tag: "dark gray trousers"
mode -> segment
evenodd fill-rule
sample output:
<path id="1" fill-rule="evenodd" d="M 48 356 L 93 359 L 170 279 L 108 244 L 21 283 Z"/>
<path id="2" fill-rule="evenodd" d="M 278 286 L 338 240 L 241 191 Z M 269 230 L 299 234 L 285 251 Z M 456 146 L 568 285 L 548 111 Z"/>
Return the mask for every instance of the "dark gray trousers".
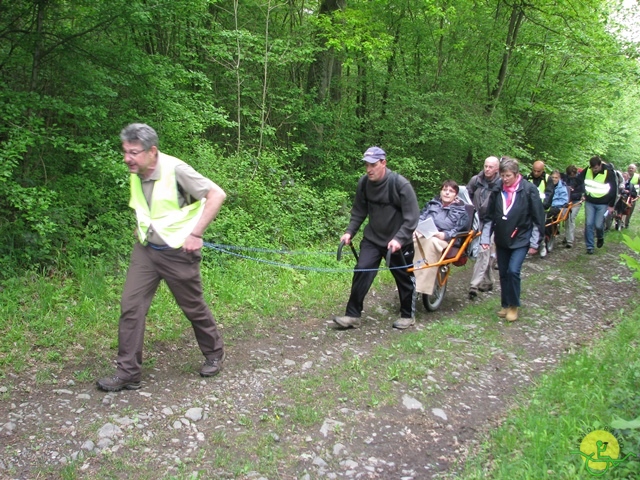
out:
<path id="1" fill-rule="evenodd" d="M 353 275 L 351 293 L 346 308 L 345 316 L 361 317 L 365 298 L 377 274 L 376 270 L 363 272 L 355 271 Z M 396 282 L 400 301 L 401 318 L 415 318 L 415 280 L 412 273 L 407 272 L 407 268 L 394 268 L 391 272 Z M 360 246 L 360 255 L 355 269 L 378 269 L 382 259 L 386 257 L 387 249 L 378 246 L 366 239 L 362 239 Z M 412 242 L 390 256 L 391 267 L 405 266 L 412 263 L 413 255 L 413 245 Z"/>
<path id="2" fill-rule="evenodd" d="M 171 249 L 159 250 L 136 243 L 133 250 L 121 301 L 121 314 L 119 322 L 119 347 L 117 361 L 117 375 L 124 380 L 139 381 L 141 376 L 142 354 L 146 315 L 161 280 L 165 280 L 177 303 L 191 323 L 202 354 L 208 359 L 222 358 L 223 352 L 223 342 L 214 318 L 204 299 L 200 271 L 201 251 L 187 253 L 180 249 Z"/>

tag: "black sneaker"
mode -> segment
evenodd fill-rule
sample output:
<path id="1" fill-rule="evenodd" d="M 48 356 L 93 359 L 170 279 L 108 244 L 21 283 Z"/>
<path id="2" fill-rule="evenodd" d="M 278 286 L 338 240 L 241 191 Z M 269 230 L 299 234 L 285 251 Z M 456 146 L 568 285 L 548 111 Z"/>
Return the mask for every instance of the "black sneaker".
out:
<path id="1" fill-rule="evenodd" d="M 589 256 L 590 255 L 594 254 L 594 250 L 591 248 L 589 250 L 588 248 L 586 252 Z"/>
<path id="2" fill-rule="evenodd" d="M 218 374 L 222 371 L 224 362 L 226 358 L 226 354 L 224 351 L 222 357 L 215 359 L 206 359 L 203 365 L 200 370 L 200 375 L 203 377 L 212 377 Z"/>
<path id="3" fill-rule="evenodd" d="M 489 292 L 493 290 L 493 285 L 491 284 L 483 284 L 477 289 L 481 292 Z"/>
<path id="4" fill-rule="evenodd" d="M 476 288 L 472 287 L 471 289 L 470 287 L 468 294 L 470 299 L 472 300 L 476 298 L 478 294 L 478 290 Z"/>
<path id="5" fill-rule="evenodd" d="M 597 241 L 597 248 L 601 248 L 604 244 L 604 238 L 598 238 Z"/>
<path id="6" fill-rule="evenodd" d="M 97 380 L 97 387 L 102 390 L 107 391 L 111 391 L 115 392 L 123 389 L 134 390 L 138 390 L 141 386 L 139 381 L 124 380 L 115 375 L 111 377 L 105 377 Z"/>

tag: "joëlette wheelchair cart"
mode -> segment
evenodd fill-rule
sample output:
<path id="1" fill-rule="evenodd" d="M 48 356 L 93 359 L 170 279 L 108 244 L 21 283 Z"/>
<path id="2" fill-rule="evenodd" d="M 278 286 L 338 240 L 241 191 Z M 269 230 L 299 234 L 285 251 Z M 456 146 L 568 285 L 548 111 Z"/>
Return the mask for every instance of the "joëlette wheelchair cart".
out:
<path id="1" fill-rule="evenodd" d="M 468 194 L 466 187 L 460 185 L 460 190 L 458 196 L 465 204 L 469 219 L 466 231 L 461 232 L 451 239 L 446 247 L 443 251 L 440 258 L 436 263 L 428 264 L 424 260 L 417 262 L 420 266 L 410 266 L 407 271 L 412 272 L 418 269 L 429 268 L 437 268 L 436 282 L 434 292 L 430 295 L 423 294 L 422 297 L 425 308 L 429 311 L 435 311 L 440 307 L 445 296 L 451 265 L 457 266 L 461 266 L 465 265 L 469 257 L 469 251 L 472 240 L 479 236 L 481 232 L 478 230 L 479 220 Z M 342 251 L 345 244 L 341 242 L 338 248 L 337 255 L 337 260 L 340 261 L 342 256 Z M 357 262 L 358 256 L 352 241 L 349 246 Z M 390 264 L 391 252 L 389 249 L 385 259 L 388 267 Z"/>
<path id="2" fill-rule="evenodd" d="M 437 271 L 434 290 L 431 295 L 422 294 L 423 304 L 428 311 L 436 311 L 441 305 L 444 299 L 447 287 L 451 266 L 461 266 L 465 265 L 469 257 L 468 250 L 474 238 L 478 237 L 481 233 L 477 230 L 478 220 L 473 205 L 469 203 L 465 203 L 465 208 L 470 219 L 468 223 L 466 231 L 461 232 L 451 239 L 443 251 L 437 262 L 429 264 L 425 262 L 424 257 L 422 260 L 414 261 L 414 266 L 408 269 L 411 272 L 426 268 L 437 268 Z M 464 199 L 460 194 L 458 196 Z"/>
<path id="3" fill-rule="evenodd" d="M 615 206 L 614 215 L 615 226 L 615 230 L 619 231 L 624 228 L 626 222 L 626 218 L 631 214 L 634 203 L 637 201 L 638 197 L 632 197 L 627 194 L 623 194 L 618 200 Z"/>
<path id="4" fill-rule="evenodd" d="M 561 223 L 566 221 L 569 217 L 571 210 L 582 203 L 580 202 L 571 202 L 566 206 L 561 208 L 557 215 L 546 219 L 545 226 L 545 240 L 547 251 L 550 252 L 554 249 L 556 238 L 559 233 L 559 227 Z"/>

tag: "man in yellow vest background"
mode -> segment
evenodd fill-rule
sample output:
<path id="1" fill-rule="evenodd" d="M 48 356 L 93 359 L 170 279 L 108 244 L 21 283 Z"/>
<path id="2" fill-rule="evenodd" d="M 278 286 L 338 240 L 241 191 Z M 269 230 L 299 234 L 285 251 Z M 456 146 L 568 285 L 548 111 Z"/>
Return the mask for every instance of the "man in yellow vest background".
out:
<path id="1" fill-rule="evenodd" d="M 640 183 L 640 173 L 637 172 L 637 168 L 635 164 L 630 164 L 628 167 L 627 172 L 629 176 L 629 180 L 636 190 L 636 191 L 640 191 L 639 185 Z M 626 215 L 625 222 L 625 228 L 629 228 L 629 222 L 635 208 L 636 202 L 631 202 L 631 209 L 628 215 Z"/>
<path id="2" fill-rule="evenodd" d="M 553 183 L 550 180 L 550 176 L 546 174 L 544 161 L 538 160 L 533 163 L 531 172 L 525 178 L 536 186 L 540 194 L 540 198 L 543 204 L 545 210 L 550 207 L 553 195 L 554 187 Z"/>
<path id="3" fill-rule="evenodd" d="M 546 211 L 550 208 L 553 198 L 555 186 L 551 180 L 550 175 L 546 174 L 544 161 L 538 160 L 533 163 L 531 172 L 525 178 L 530 182 L 538 189 L 539 195 L 543 205 L 543 209 Z M 544 258 L 547 254 L 546 244 L 543 240 L 540 245 L 539 255 Z"/>
<path id="4" fill-rule="evenodd" d="M 137 226 L 137 241 L 134 246 L 121 300 L 121 314 L 119 322 L 119 343 L 116 374 L 97 380 L 97 386 L 105 391 L 134 390 L 140 388 L 143 341 L 146 316 L 160 281 L 164 280 L 184 313 L 191 323 L 205 361 L 199 373 L 204 377 L 214 376 L 221 371 L 224 360 L 224 346 L 214 318 L 204 299 L 200 271 L 201 252 L 204 231 L 217 215 L 226 197 L 225 192 L 217 185 L 197 172 L 187 164 L 158 150 L 158 136 L 151 126 L 136 123 L 125 127 L 120 134 L 125 162 L 129 168 L 131 193 L 129 205 L 136 212 Z"/>
<path id="5" fill-rule="evenodd" d="M 578 176 L 578 182 L 584 183 L 585 191 L 585 239 L 587 254 L 594 254 L 594 228 L 597 242 L 597 247 L 600 248 L 604 245 L 604 227 L 605 213 L 612 214 L 614 209 L 618 188 L 618 184 L 616 174 L 610 166 L 604 164 L 599 156 L 593 156 L 589 162 L 589 167 L 584 169 Z"/>

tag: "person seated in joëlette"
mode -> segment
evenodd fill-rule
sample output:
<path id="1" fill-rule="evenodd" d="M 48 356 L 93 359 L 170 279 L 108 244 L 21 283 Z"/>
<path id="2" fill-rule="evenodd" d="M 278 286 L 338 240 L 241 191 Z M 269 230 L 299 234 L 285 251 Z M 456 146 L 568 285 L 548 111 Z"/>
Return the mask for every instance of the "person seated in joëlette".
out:
<path id="1" fill-rule="evenodd" d="M 457 198 L 459 191 L 459 185 L 453 180 L 446 180 L 442 183 L 439 195 L 428 202 L 421 212 L 420 222 L 432 217 L 438 232 L 427 238 L 417 229 L 414 233 L 414 266 L 419 269 L 414 270 L 417 292 L 429 295 L 433 293 L 435 285 L 437 268 L 418 268 L 425 263 L 430 264 L 437 263 L 450 240 L 459 233 L 464 231 L 468 228 L 469 219 L 464 202 Z"/>

